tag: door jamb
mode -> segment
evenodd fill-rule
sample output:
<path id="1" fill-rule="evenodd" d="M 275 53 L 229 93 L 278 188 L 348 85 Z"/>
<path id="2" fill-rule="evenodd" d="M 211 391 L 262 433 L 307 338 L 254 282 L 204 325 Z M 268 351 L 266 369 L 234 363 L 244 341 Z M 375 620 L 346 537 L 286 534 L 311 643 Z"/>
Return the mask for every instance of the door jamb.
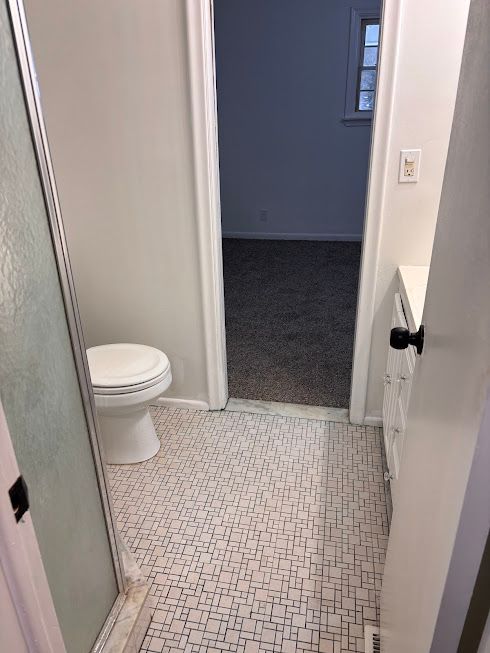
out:
<path id="1" fill-rule="evenodd" d="M 16 610 L 20 627 L 29 650 L 45 653 L 65 653 L 65 647 L 44 568 L 33 524 L 28 510 L 17 524 L 9 499 L 8 490 L 20 474 L 3 408 L 0 402 L 0 565 L 4 573 L 13 604 Z"/>
<path id="2" fill-rule="evenodd" d="M 194 164 L 195 203 L 198 238 L 202 300 L 204 321 L 204 334 L 209 408 L 214 411 L 224 408 L 228 399 L 223 270 L 222 259 L 218 137 L 213 15 L 212 0 L 186 0 L 186 18 L 191 94 L 190 92 Z"/>
<path id="3" fill-rule="evenodd" d="M 186 0 L 186 10 L 191 96 L 191 113 L 195 167 L 196 214 L 198 234 L 205 334 L 209 404 L 210 409 L 222 409 L 228 399 L 222 255 L 217 114 L 213 12 L 213 0 Z M 381 238 L 384 192 L 386 183 L 388 162 L 387 157 L 391 128 L 401 12 L 401 0 L 383 0 L 381 15 L 382 28 L 376 105 L 373 122 L 358 300 L 350 404 L 350 422 L 363 425 L 366 421 L 366 403 L 379 252 Z"/>
<path id="4" fill-rule="evenodd" d="M 383 222 L 385 189 L 388 175 L 388 155 L 391 136 L 401 14 L 401 0 L 383 0 L 381 16 L 381 35 L 375 108 L 373 119 L 366 199 L 363 240 L 358 295 L 351 387 L 350 410 L 350 421 L 354 424 L 382 425 L 382 419 L 366 415 L 366 404 L 368 388 L 371 347 L 374 322 L 376 290 Z"/>

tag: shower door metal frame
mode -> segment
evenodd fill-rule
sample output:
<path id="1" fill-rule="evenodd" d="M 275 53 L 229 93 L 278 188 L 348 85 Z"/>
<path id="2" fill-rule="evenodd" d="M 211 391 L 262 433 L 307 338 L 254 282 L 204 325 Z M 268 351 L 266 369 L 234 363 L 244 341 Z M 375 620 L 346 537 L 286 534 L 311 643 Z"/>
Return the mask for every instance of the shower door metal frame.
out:
<path id="1" fill-rule="evenodd" d="M 106 632 L 110 622 L 114 622 L 121 607 L 126 585 L 122 554 L 117 534 L 116 521 L 109 489 L 106 469 L 101 454 L 101 448 L 92 389 L 83 335 L 59 201 L 42 110 L 40 96 L 30 42 L 24 8 L 22 0 L 7 0 L 13 36 L 29 122 L 45 203 L 58 273 L 63 297 L 65 311 L 75 364 L 90 440 L 104 515 L 112 554 L 114 568 L 119 592 L 102 632 Z"/>

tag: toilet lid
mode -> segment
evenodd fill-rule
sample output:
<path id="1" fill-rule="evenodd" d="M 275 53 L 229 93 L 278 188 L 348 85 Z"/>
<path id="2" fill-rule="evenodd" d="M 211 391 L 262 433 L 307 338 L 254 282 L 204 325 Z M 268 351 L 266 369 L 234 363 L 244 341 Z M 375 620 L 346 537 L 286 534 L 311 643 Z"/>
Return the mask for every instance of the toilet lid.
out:
<path id="1" fill-rule="evenodd" d="M 86 350 L 92 383 L 93 387 L 106 388 L 118 388 L 143 384 L 162 375 L 171 366 L 167 357 L 162 351 L 155 348 L 143 345 L 123 343 L 117 343 L 93 347 Z"/>

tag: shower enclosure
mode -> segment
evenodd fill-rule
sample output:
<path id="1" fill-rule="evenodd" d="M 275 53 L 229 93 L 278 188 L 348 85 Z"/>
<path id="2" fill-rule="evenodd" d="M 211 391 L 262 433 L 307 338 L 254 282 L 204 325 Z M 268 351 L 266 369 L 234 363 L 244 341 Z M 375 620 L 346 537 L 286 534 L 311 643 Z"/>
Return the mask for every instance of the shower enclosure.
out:
<path id="1" fill-rule="evenodd" d="M 85 352 L 65 241 L 22 4 L 20 0 L 1 0 L 0 9 L 0 395 L 19 468 L 29 488 L 30 512 L 55 609 L 67 651 L 71 653 L 86 653 L 95 647 L 102 651 L 101 632 L 108 632 L 124 601 L 124 573 L 96 430 L 96 423 Z"/>

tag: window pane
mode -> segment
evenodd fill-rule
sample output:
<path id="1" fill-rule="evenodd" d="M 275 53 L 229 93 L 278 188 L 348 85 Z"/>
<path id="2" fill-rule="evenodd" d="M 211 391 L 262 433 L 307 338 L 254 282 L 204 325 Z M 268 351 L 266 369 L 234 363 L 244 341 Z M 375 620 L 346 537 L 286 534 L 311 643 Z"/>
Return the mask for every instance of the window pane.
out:
<path id="1" fill-rule="evenodd" d="M 379 39 L 379 24 L 372 24 L 366 25 L 365 36 L 365 45 L 378 45 Z"/>
<path id="2" fill-rule="evenodd" d="M 363 66 L 376 66 L 378 49 L 377 47 L 365 47 L 364 49 Z"/>
<path id="3" fill-rule="evenodd" d="M 361 72 L 360 87 L 360 91 L 367 90 L 374 90 L 376 82 L 376 70 L 364 70 Z"/>
<path id="4" fill-rule="evenodd" d="M 372 111 L 374 102 L 374 91 L 361 91 L 359 95 L 359 100 L 358 111 Z"/>

